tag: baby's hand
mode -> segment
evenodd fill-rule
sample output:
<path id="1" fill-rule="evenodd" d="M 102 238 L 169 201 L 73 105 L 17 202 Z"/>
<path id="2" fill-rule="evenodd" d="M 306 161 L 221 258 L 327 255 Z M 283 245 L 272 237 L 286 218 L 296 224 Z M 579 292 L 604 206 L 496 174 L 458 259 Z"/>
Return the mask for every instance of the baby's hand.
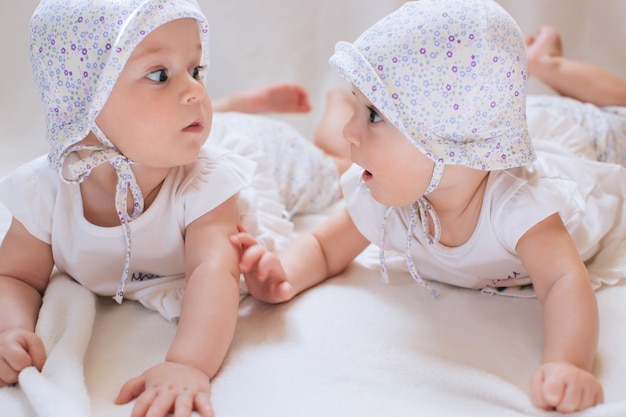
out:
<path id="1" fill-rule="evenodd" d="M 247 233 L 243 232 L 231 236 L 231 242 L 242 248 L 242 254 L 240 264 L 240 268 L 244 275 L 248 289 L 253 296 L 258 299 L 270 303 L 278 303 L 286 301 L 290 299 L 295 295 L 292 286 L 288 281 L 280 260 L 275 254 L 269 252 L 256 241 L 254 237 Z"/>
<path id="2" fill-rule="evenodd" d="M 547 410 L 555 410 L 561 412 L 574 412 L 583 410 L 603 402 L 603 393 L 601 384 L 592 374 L 566 361 L 556 361 L 542 364 L 534 373 L 531 378 L 530 394 L 532 402 L 536 407 Z"/>
<path id="3" fill-rule="evenodd" d="M 209 377 L 203 372 L 190 366 L 172 362 L 163 362 L 145 371 L 142 375 L 126 382 L 121 389 L 115 401 L 116 404 L 124 404 L 136 398 L 131 417 L 142 417 L 146 416 L 165 417 L 172 411 L 176 417 L 190 417 L 194 409 L 203 417 L 215 417 L 210 399 L 211 386 Z"/>
<path id="4" fill-rule="evenodd" d="M 46 350 L 42 341 L 34 332 L 19 328 L 13 328 L 0 333 L 0 387 L 15 384 L 18 380 L 18 375 L 21 370 L 30 366 L 35 366 L 40 372 L 47 358 Z"/>

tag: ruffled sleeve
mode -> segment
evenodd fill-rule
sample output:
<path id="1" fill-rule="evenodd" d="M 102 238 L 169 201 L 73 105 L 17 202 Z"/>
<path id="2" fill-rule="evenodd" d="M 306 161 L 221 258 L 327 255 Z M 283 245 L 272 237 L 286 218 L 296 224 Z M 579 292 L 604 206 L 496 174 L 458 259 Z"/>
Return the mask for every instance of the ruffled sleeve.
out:
<path id="1" fill-rule="evenodd" d="M 185 227 L 198 218 L 217 207 L 225 201 L 250 185 L 257 165 L 249 159 L 219 148 L 205 147 L 202 152 L 197 162 L 190 167 L 185 179 L 181 184 L 178 191 L 184 201 L 185 208 L 184 219 Z"/>
<path id="2" fill-rule="evenodd" d="M 18 168 L 0 180 L 0 201 L 7 207 L 11 214 L 15 218 L 36 238 L 46 243 L 51 244 L 52 215 L 54 204 L 60 183 L 60 178 L 54 169 L 49 166 L 46 156 L 42 156 Z"/>

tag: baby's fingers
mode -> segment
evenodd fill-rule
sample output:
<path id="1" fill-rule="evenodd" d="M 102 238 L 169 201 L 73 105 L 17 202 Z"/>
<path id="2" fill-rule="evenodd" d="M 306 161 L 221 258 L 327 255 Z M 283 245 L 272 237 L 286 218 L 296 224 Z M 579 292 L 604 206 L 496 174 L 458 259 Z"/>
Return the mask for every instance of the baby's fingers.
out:
<path id="1" fill-rule="evenodd" d="M 588 388 L 583 390 L 582 399 L 579 405 L 579 410 L 583 410 L 594 406 L 603 403 L 604 399 L 603 398 L 603 392 L 601 388 L 597 389 L 590 389 Z"/>
<path id="2" fill-rule="evenodd" d="M 194 402 L 195 408 L 202 417 L 215 417 L 214 411 L 210 399 L 210 393 L 199 392 L 195 397 Z"/>
<path id="3" fill-rule="evenodd" d="M 145 391 L 145 379 L 141 377 L 139 377 L 128 380 L 122 387 L 115 401 L 116 404 L 125 404 L 137 397 L 143 392 Z"/>
<path id="4" fill-rule="evenodd" d="M 171 411 L 176 411 L 174 408 L 177 399 L 176 395 L 172 392 L 166 390 L 158 392 L 146 392 L 137 398 L 131 417 L 164 417 L 169 416 Z M 188 408 L 183 407 L 183 410 L 188 411 L 185 417 L 189 416 L 191 413 Z M 182 402 L 190 402 L 188 395 L 184 395 L 185 399 Z M 174 414 L 175 417 L 179 417 L 181 414 Z"/>
<path id="5" fill-rule="evenodd" d="M 532 403 L 538 408 L 546 410 L 554 410 L 556 405 L 560 402 L 565 388 L 563 384 L 555 384 L 556 380 L 548 384 L 546 382 L 543 368 L 540 368 L 535 371 L 531 378 L 530 395 Z"/>
<path id="6" fill-rule="evenodd" d="M 36 367 L 40 372 L 47 358 L 46 351 L 42 341 L 35 333 L 26 331 L 21 329 L 12 329 L 5 332 L 0 343 L 0 386 L 8 385 L 17 382 L 18 374 L 24 369 L 31 366 Z"/>
<path id="7" fill-rule="evenodd" d="M 18 372 L 13 367 L 8 364 L 6 360 L 0 360 L 0 387 L 2 387 L 16 383 L 18 379 Z"/>
<path id="8" fill-rule="evenodd" d="M 276 300 L 280 302 L 290 300 L 294 295 L 293 288 L 289 282 L 285 281 L 275 287 L 274 294 Z"/>
<path id="9" fill-rule="evenodd" d="M 253 246 L 258 245 L 258 243 L 254 237 L 248 233 L 244 232 L 241 232 L 230 236 L 231 243 L 238 245 L 245 251 L 249 248 Z"/>
<path id="10" fill-rule="evenodd" d="M 267 252 L 263 247 L 259 245 L 255 245 L 246 250 L 242 255 L 239 267 L 245 273 L 259 268 L 261 262 Z M 263 279 L 267 274 L 262 274 L 257 270 L 258 279 Z"/>
<path id="11" fill-rule="evenodd" d="M 29 333 L 25 338 L 25 348 L 30 356 L 31 363 L 29 365 L 35 366 L 40 372 L 47 358 L 47 355 L 45 347 L 40 337 L 33 333 Z"/>
<path id="12" fill-rule="evenodd" d="M 564 393 L 559 403 L 554 405 L 557 411 L 564 413 L 569 413 L 584 410 L 603 402 L 603 394 L 601 384 L 590 374 L 582 370 L 577 377 L 564 382 Z"/>
<path id="13" fill-rule="evenodd" d="M 555 410 L 565 413 L 580 411 L 596 405 L 603 402 L 602 386 L 592 374 L 569 364 L 555 362 L 550 364 L 544 364 L 532 376 L 530 393 L 533 404 L 539 408 L 547 410 Z"/>
<path id="14" fill-rule="evenodd" d="M 186 417 L 190 416 L 193 410 L 197 410 L 201 417 L 215 417 L 215 416 L 210 399 L 210 394 L 206 392 L 200 392 L 193 396 L 188 393 L 179 394 L 175 400 L 174 417 Z"/>

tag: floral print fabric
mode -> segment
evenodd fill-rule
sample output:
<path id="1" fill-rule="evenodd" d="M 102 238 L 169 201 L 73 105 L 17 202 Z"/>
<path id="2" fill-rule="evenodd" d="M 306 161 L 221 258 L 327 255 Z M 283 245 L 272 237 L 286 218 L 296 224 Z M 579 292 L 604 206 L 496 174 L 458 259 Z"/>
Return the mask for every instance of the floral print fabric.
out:
<path id="1" fill-rule="evenodd" d="M 482 170 L 503 169 L 526 165 L 534 160 L 535 156 L 528 134 L 525 114 L 526 54 L 523 36 L 515 21 L 497 4 L 491 0 L 421 0 L 409 2 L 368 29 L 353 43 L 339 42 L 329 63 L 359 89 L 386 118 L 391 122 L 418 148 L 437 164 L 456 164 Z"/>
<path id="2" fill-rule="evenodd" d="M 68 148 L 84 138 L 91 129 L 99 112 L 102 108 L 126 62 L 136 46 L 153 30 L 164 23 L 180 18 L 194 18 L 198 21 L 203 49 L 203 63 L 208 62 L 208 24 L 196 0 L 43 0 L 33 14 L 30 29 L 30 54 L 33 71 L 47 119 L 47 139 L 51 145 L 50 160 L 54 166 L 61 167 L 63 156 Z M 112 147 L 106 138 L 99 137 L 107 146 Z"/>

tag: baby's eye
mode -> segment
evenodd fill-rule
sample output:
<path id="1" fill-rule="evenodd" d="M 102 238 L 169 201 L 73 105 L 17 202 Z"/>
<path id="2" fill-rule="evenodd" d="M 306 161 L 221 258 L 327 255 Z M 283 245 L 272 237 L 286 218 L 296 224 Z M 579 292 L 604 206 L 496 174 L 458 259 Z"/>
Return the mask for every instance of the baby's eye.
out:
<path id="1" fill-rule="evenodd" d="M 201 74 L 206 67 L 207 66 L 195 66 L 190 72 L 190 73 L 194 79 L 199 79 Z"/>
<path id="2" fill-rule="evenodd" d="M 146 75 L 146 78 L 156 82 L 161 83 L 166 82 L 168 78 L 167 73 L 164 69 L 160 69 L 160 70 L 153 71 Z"/>
<path id="3" fill-rule="evenodd" d="M 369 113 L 369 121 L 372 123 L 377 123 L 383 120 L 376 110 L 372 107 L 368 107 Z"/>

